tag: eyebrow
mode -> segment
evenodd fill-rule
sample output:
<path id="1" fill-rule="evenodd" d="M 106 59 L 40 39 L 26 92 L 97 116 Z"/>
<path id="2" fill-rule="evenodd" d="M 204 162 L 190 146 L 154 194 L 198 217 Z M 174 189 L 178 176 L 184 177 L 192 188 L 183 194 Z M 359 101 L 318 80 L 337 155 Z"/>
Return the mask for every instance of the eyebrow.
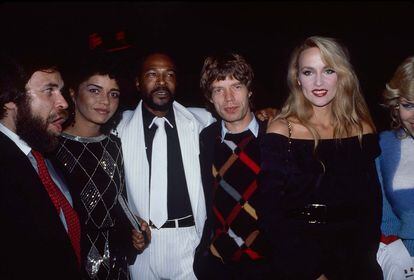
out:
<path id="1" fill-rule="evenodd" d="M 92 83 L 86 85 L 89 86 L 93 86 L 97 87 L 101 89 L 103 89 L 103 87 L 99 85 Z M 120 89 L 118 88 L 111 88 L 110 91 L 120 91 Z"/>
<path id="2" fill-rule="evenodd" d="M 49 84 L 45 84 L 43 87 L 43 89 L 45 89 L 49 87 L 59 88 L 58 87 L 60 86 L 58 84 L 54 83 L 47 83 Z"/>
<path id="3" fill-rule="evenodd" d="M 240 81 L 234 83 L 231 83 L 229 86 L 243 85 L 244 86 L 246 85 Z M 212 85 L 211 88 L 213 89 L 220 88 L 224 88 L 224 86 L 218 85 Z"/>
<path id="4" fill-rule="evenodd" d="M 317 68 L 310 66 L 304 66 L 299 69 L 300 70 L 308 69 L 312 70 L 316 70 Z M 325 65 L 322 69 L 322 70 L 329 69 L 333 70 L 335 69 L 331 66 Z"/>
<path id="5" fill-rule="evenodd" d="M 144 73 L 146 73 L 150 71 L 154 71 L 163 70 L 165 69 L 165 71 L 171 71 L 175 73 L 177 72 L 176 69 L 172 68 L 165 68 L 151 67 L 144 71 Z"/>
<path id="6" fill-rule="evenodd" d="M 86 85 L 89 86 L 94 86 L 99 88 L 102 89 L 103 87 L 99 85 L 93 83 L 89 83 L 89 84 Z"/>

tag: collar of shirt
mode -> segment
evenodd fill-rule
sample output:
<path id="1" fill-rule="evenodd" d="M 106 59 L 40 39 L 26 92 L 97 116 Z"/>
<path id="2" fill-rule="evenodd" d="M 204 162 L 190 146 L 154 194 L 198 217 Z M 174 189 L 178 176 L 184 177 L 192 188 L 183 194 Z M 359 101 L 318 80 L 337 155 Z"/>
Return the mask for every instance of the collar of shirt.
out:
<path id="1" fill-rule="evenodd" d="M 150 129 L 152 128 L 153 124 L 154 124 L 156 119 L 159 118 L 161 118 L 156 116 L 152 119 L 152 120 L 149 126 L 147 127 Z M 170 122 L 166 117 L 162 117 L 168 125 L 172 128 L 173 128 L 173 126 Z"/>
<path id="2" fill-rule="evenodd" d="M 26 155 L 30 161 L 33 167 L 38 174 L 38 169 L 36 160 L 31 152 L 31 147 L 27 145 L 27 143 L 21 139 L 18 135 L 9 129 L 0 122 L 0 131 L 12 140 L 22 151 Z M 72 198 L 68 190 L 66 185 L 58 175 L 56 171 L 47 158 L 45 160 L 46 164 L 50 174 L 53 180 L 58 187 L 63 193 L 69 203 L 73 206 Z M 67 226 L 62 209 L 59 215 L 64 224 L 67 231 Z"/>
<path id="3" fill-rule="evenodd" d="M 250 130 L 256 138 L 257 138 L 259 130 L 259 126 L 258 122 L 255 117 L 253 113 L 251 113 L 253 118 L 252 119 L 248 126 L 242 131 L 240 132 L 243 132 L 247 130 Z M 225 125 L 224 120 L 222 120 L 221 123 L 222 128 L 221 131 L 221 142 L 223 143 L 226 133 L 232 134 L 232 132 L 227 129 Z"/>
<path id="4" fill-rule="evenodd" d="M 13 141 L 26 156 L 28 156 L 31 151 L 31 147 L 24 141 L 15 133 L 1 123 L 0 124 L 0 131 L 2 132 Z"/>
<path id="5" fill-rule="evenodd" d="M 155 120 L 158 117 L 155 115 L 151 112 L 144 106 L 142 106 L 143 117 L 144 127 L 151 129 Z M 173 128 L 175 124 L 174 117 L 173 108 L 171 107 L 169 111 L 167 113 L 165 117 L 163 117 L 170 127 Z"/>

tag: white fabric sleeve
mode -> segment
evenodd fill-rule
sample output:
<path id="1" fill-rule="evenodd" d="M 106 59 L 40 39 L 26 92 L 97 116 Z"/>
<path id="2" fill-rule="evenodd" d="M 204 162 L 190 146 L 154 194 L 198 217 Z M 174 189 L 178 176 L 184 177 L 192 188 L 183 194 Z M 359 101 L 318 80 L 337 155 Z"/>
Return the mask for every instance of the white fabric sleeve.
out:
<path id="1" fill-rule="evenodd" d="M 383 270 L 384 280 L 414 279 L 414 263 L 408 251 L 404 245 L 401 239 L 399 239 L 387 245 L 381 242 L 377 254 L 377 260 Z"/>
<path id="2" fill-rule="evenodd" d="M 186 109 L 191 112 L 196 119 L 200 124 L 202 128 L 205 128 L 217 120 L 213 117 L 213 116 L 208 110 L 204 108 L 194 107 L 187 107 Z"/>

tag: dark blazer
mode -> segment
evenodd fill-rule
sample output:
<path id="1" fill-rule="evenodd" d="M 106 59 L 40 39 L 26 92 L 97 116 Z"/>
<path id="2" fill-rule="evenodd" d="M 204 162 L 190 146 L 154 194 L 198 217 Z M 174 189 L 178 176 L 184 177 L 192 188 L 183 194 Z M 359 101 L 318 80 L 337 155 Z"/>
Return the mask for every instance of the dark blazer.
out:
<path id="1" fill-rule="evenodd" d="M 193 266 L 196 276 L 198 276 L 198 271 L 201 269 L 203 257 L 208 254 L 210 243 L 213 236 L 213 221 L 214 217 L 213 212 L 213 183 L 214 179 L 212 173 L 212 166 L 214 158 L 214 146 L 216 137 L 220 137 L 221 133 L 221 121 L 216 121 L 201 131 L 200 136 L 200 165 L 203 188 L 206 206 L 206 210 L 207 218 L 204 225 L 202 237 L 199 244 L 196 249 Z"/>
<path id="2" fill-rule="evenodd" d="M 0 234 L 0 239 L 2 243 L 0 247 L 0 279 L 34 279 L 53 280 L 57 279 L 72 280 L 80 279 L 80 275 L 75 254 L 66 231 L 55 208 L 30 161 L 24 153 L 7 136 L 0 132 L 0 221 L 1 225 Z"/>

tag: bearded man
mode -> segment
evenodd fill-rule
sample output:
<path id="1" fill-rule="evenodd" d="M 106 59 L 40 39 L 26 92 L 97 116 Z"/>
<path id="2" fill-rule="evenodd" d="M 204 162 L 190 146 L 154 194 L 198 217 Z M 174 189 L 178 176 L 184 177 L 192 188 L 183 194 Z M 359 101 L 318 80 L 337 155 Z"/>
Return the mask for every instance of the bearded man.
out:
<path id="1" fill-rule="evenodd" d="M 0 205 L 0 217 L 1 225 L 0 238 L 3 242 L 0 252 L 0 274 L 2 279 L 64 279 L 71 280 L 80 279 L 79 265 L 80 261 L 80 228 L 77 214 L 72 207 L 72 199 L 66 184 L 58 169 L 42 156 L 53 150 L 59 142 L 57 138 L 62 130 L 62 124 L 66 118 L 65 110 L 68 106 L 61 93 L 64 83 L 58 70 L 52 66 L 36 68 L 30 73 L 25 73 L 21 65 L 8 56 L 2 55 L 0 59 Z"/>

